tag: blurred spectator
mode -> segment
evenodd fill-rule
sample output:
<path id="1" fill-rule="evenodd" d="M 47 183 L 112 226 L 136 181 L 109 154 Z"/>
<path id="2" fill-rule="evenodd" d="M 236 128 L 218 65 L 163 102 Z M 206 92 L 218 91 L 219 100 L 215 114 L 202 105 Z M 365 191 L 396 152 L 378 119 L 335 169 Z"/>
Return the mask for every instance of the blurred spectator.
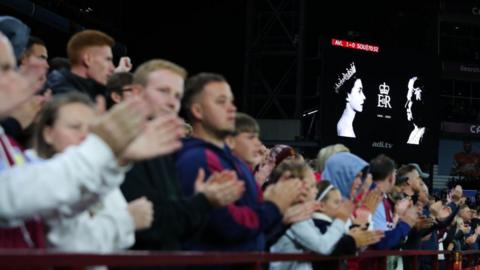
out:
<path id="1" fill-rule="evenodd" d="M 338 188 L 341 194 L 344 199 L 354 200 L 361 191 L 360 188 L 367 175 L 369 164 L 359 157 L 348 152 L 341 152 L 333 155 L 326 161 L 324 170 L 322 173 L 322 178 L 330 181 L 332 185 Z"/>
<path id="2" fill-rule="evenodd" d="M 5 133 L 14 138 L 22 147 L 26 148 L 31 147 L 31 139 L 33 135 L 33 127 L 32 123 L 45 102 L 51 97 L 51 91 L 47 91 L 40 95 L 35 95 L 12 111 L 9 117 L 1 121 L 1 124 L 5 131 Z M 45 82 L 48 66 L 47 60 L 48 54 L 44 41 L 37 37 L 30 36 L 26 48 L 21 57 L 20 62 L 20 72 L 24 74 L 31 74 L 33 69 L 38 75 L 37 81 L 34 83 L 33 87 L 35 91 L 42 89 Z"/>
<path id="3" fill-rule="evenodd" d="M 469 177 L 476 177 L 480 176 L 479 164 L 480 160 L 480 156 L 476 153 L 472 152 L 472 142 L 469 140 L 463 140 L 463 150 L 455 154 L 451 173 L 453 175 L 459 175 Z"/>
<path id="4" fill-rule="evenodd" d="M 383 233 L 377 233 L 355 229 L 347 234 L 346 223 L 353 211 L 353 204 L 348 201 L 342 202 L 341 196 L 337 188 L 333 187 L 328 181 L 324 181 L 319 184 L 319 190 L 315 189 L 311 189 L 308 196 L 297 204 L 307 208 L 309 203 L 315 202 L 318 204 L 316 213 L 314 213 L 313 218 L 298 221 L 291 225 L 284 234 L 270 249 L 271 252 L 290 252 L 288 253 L 311 251 L 325 255 L 345 255 L 354 254 L 358 248 L 371 244 L 379 240 Z M 280 164 L 271 175 L 272 181 L 278 181 L 279 176 L 288 171 L 292 173 L 294 177 L 302 179 L 308 185 L 316 186 L 316 181 L 312 170 L 304 162 L 297 160 L 287 160 Z M 309 269 L 313 267 L 310 262 L 277 262 L 270 265 L 270 269 Z M 315 269 L 335 269 L 327 262 L 313 264 Z M 362 235 L 368 237 L 367 243 Z"/>
<path id="5" fill-rule="evenodd" d="M 375 248 L 380 249 L 391 249 L 399 246 L 406 238 L 410 230 L 416 222 L 415 210 L 413 213 L 408 212 L 407 209 L 400 211 L 400 207 L 396 207 L 389 199 L 386 195 L 391 193 L 393 191 L 395 183 L 395 169 L 396 165 L 392 159 L 384 155 L 379 155 L 370 162 L 370 171 L 372 175 L 372 179 L 376 187 L 382 191 L 385 195 L 381 203 L 377 207 L 373 216 L 373 225 L 375 229 L 385 231 L 385 236 L 379 243 L 375 245 Z M 394 221 L 394 216 L 395 214 L 401 218 L 397 221 Z"/>
<path id="6" fill-rule="evenodd" d="M 108 35 L 102 32 L 94 30 L 84 30 L 72 36 L 67 45 L 67 53 L 71 66 L 70 70 L 63 69 L 59 71 L 61 78 L 55 78 L 55 81 L 49 81 L 46 86 L 52 89 L 54 95 L 74 91 L 79 91 L 88 95 L 94 100 L 97 95 L 106 96 L 106 91 L 105 86 L 109 77 L 113 74 L 114 70 L 112 48 L 115 43 L 114 39 Z"/>
<path id="7" fill-rule="evenodd" d="M 258 166 L 257 170 L 255 172 L 255 178 L 259 186 L 264 190 L 269 183 L 269 178 L 270 174 L 274 169 L 277 166 L 282 162 L 287 159 L 294 159 L 299 157 L 295 149 L 287 145 L 280 144 L 276 145 L 269 150 L 268 153 Z"/>
<path id="8" fill-rule="evenodd" d="M 14 53 L 15 59 L 20 60 L 21 56 L 23 53 L 27 45 L 30 33 L 30 28 L 22 22 L 16 18 L 9 16 L 0 16 L 0 31 L 10 40 Z"/>
<path id="9" fill-rule="evenodd" d="M 56 70 L 58 71 L 63 69 L 67 70 L 70 70 L 71 67 L 70 62 L 68 58 L 60 57 L 54 57 L 49 60 L 49 73 L 54 72 L 52 71 Z"/>
<path id="10" fill-rule="evenodd" d="M 151 225 L 153 209 L 151 203 L 144 199 L 133 202 L 128 205 L 120 191 L 117 187 L 101 198 L 96 199 L 83 207 L 71 208 L 64 207 L 54 215 L 45 219 L 49 227 L 47 238 L 49 246 L 62 251 L 107 252 L 128 248 L 134 243 L 134 230 L 146 229 Z M 36 154 L 42 159 L 52 158 L 54 154 L 62 152 L 68 147 L 82 143 L 88 135 L 89 127 L 96 117 L 95 106 L 88 96 L 75 92 L 56 96 L 53 100 L 47 103 L 38 120 L 35 137 Z M 104 178 L 113 176 L 105 174 Z"/>
<path id="11" fill-rule="evenodd" d="M 259 138 L 260 129 L 258 124 L 255 119 L 248 115 L 244 113 L 237 112 L 235 118 L 235 130 L 232 135 L 228 136 L 226 139 L 227 144 L 232 150 L 235 155 L 242 160 L 249 166 L 251 170 L 260 164 L 262 157 L 261 153 L 263 144 L 261 142 Z"/>
<path id="12" fill-rule="evenodd" d="M 314 165 L 312 165 L 312 168 L 315 168 L 316 171 L 315 174 L 317 181 L 321 181 L 322 177 L 322 173 L 324 169 L 326 160 L 331 156 L 334 154 L 341 152 L 350 152 L 350 151 L 347 147 L 342 144 L 334 144 L 336 145 L 331 145 L 324 147 L 319 151 L 315 160 L 314 161 Z"/>
<path id="13" fill-rule="evenodd" d="M 239 179 L 245 183 L 245 191 L 239 200 L 212 213 L 208 221 L 203 235 L 198 239 L 192 239 L 187 246 L 191 249 L 200 250 L 261 251 L 265 250 L 265 234 L 282 221 L 282 216 L 301 193 L 301 183 L 297 180 L 282 181 L 272 186 L 263 194 L 263 201 L 261 198 L 252 173 L 246 164 L 234 156 L 229 148 L 225 143 L 225 138 L 234 131 L 236 107 L 233 103 L 233 96 L 230 86 L 222 75 L 207 73 L 201 73 L 187 79 L 183 103 L 188 119 L 194 129 L 195 137 L 184 140 L 184 146 L 177 156 L 176 164 L 183 190 L 188 197 L 194 195 L 195 179 L 200 168 L 204 170 L 207 176 L 226 169 L 235 171 Z M 286 175 L 281 177 L 288 179 Z"/>
<path id="14" fill-rule="evenodd" d="M 112 75 L 108 80 L 106 85 L 107 95 L 107 107 L 110 107 L 133 95 L 139 95 L 138 90 L 139 92 L 138 88 L 133 87 L 133 74 L 128 72 L 120 72 Z"/>
<path id="15" fill-rule="evenodd" d="M 120 188 L 128 201 L 132 201 L 145 196 L 154 203 L 154 221 L 151 228 L 136 232 L 136 242 L 133 249 L 144 250 L 181 250 L 181 244 L 200 233 L 210 214 L 217 207 L 226 205 L 237 199 L 241 194 L 243 185 L 233 178 L 220 184 L 215 182 L 217 177 L 224 177 L 224 174 L 205 179 L 205 174 L 201 172 L 197 174 L 195 195 L 186 198 L 182 193 L 172 154 L 153 158 L 133 165 L 132 170 L 127 173 L 124 184 Z M 155 59 L 146 62 L 138 67 L 133 77 L 136 88 L 132 95 L 124 95 L 119 98 L 112 99 L 115 103 L 124 100 L 128 100 L 134 95 L 141 95 L 146 96 L 155 108 L 155 115 L 176 115 L 180 109 L 180 98 L 183 94 L 183 85 L 186 75 L 186 71 L 176 64 L 165 60 Z M 118 73 L 110 79 L 125 77 L 128 84 L 129 73 Z M 168 136 L 175 136 L 176 130 L 170 128 Z M 183 135 L 184 125 L 180 126 Z"/>

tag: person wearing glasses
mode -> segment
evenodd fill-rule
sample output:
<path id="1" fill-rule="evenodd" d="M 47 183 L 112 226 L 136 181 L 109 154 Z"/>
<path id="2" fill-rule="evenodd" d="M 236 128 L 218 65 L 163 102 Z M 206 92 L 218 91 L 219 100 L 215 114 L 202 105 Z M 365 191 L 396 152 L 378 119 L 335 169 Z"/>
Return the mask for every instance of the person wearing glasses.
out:
<path id="1" fill-rule="evenodd" d="M 110 107 L 122 101 L 126 98 L 137 95 L 139 90 L 138 88 L 133 87 L 133 74 L 129 72 L 120 72 L 112 75 L 108 80 L 106 85 L 107 91 L 107 106 Z"/>

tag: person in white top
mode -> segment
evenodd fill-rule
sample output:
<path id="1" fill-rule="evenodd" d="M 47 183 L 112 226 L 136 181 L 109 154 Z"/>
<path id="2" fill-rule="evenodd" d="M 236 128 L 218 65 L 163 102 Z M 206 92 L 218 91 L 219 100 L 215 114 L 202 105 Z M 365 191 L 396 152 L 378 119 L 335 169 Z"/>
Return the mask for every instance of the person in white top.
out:
<path id="1" fill-rule="evenodd" d="M 352 202 L 342 199 L 340 192 L 327 180 L 322 180 L 317 188 L 317 184 L 313 172 L 305 162 L 292 160 L 283 161 L 273 172 L 271 181 L 275 181 L 281 175 L 288 171 L 291 176 L 303 180 L 306 190 L 303 198 L 296 203 L 307 208 L 310 203 L 313 203 L 315 211 L 311 217 L 307 219 L 294 222 L 270 249 L 271 252 L 277 253 L 296 253 L 309 251 L 324 255 L 334 255 L 334 256 L 354 254 L 358 248 L 378 242 L 383 235 L 383 232 L 364 231 L 357 228 L 350 230 L 346 228 L 346 223 L 349 219 L 354 208 Z M 269 268 L 271 270 L 280 270 L 295 269 L 308 270 L 317 268 L 309 262 L 272 262 Z M 328 262 L 321 262 L 321 269 L 332 269 Z"/>
<path id="2" fill-rule="evenodd" d="M 45 218 L 48 225 L 48 245 L 52 248 L 65 251 L 105 252 L 128 248 L 134 243 L 134 229 L 145 229 L 151 226 L 153 218 L 153 207 L 150 201 L 140 198 L 128 204 L 117 187 L 110 192 L 99 198 L 93 198 L 90 204 L 86 205 L 86 210 L 77 214 L 78 209 L 72 209 L 68 207 L 61 207 L 55 215 Z M 38 118 L 34 137 L 35 149 L 38 157 L 44 159 L 51 158 L 54 154 L 64 152 L 68 147 L 80 144 L 87 137 L 89 130 L 89 126 L 94 120 L 96 116 L 93 103 L 88 96 L 75 92 L 71 92 L 66 94 L 57 96 L 47 103 Z"/>

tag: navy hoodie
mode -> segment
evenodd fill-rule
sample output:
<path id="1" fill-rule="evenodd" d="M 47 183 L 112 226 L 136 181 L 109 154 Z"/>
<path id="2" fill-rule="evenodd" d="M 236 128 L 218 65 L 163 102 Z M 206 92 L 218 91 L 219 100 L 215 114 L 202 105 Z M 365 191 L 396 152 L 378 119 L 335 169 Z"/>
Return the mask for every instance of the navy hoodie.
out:
<path id="1" fill-rule="evenodd" d="M 263 251 L 265 247 L 265 234 L 282 220 L 280 211 L 275 204 L 262 200 L 252 173 L 244 162 L 235 157 L 227 146 L 222 149 L 212 144 L 197 138 L 190 138 L 183 141 L 183 148 L 176 154 L 176 167 L 179 174 L 183 191 L 186 196 L 192 196 L 194 192 L 194 183 L 199 169 L 203 168 L 206 173 L 206 179 L 214 172 L 218 172 L 226 169 L 235 171 L 239 179 L 245 182 L 245 192 L 239 200 L 225 207 L 213 210 L 207 223 L 206 229 L 202 236 L 198 239 L 186 244 L 185 248 L 193 250 L 240 251 Z"/>

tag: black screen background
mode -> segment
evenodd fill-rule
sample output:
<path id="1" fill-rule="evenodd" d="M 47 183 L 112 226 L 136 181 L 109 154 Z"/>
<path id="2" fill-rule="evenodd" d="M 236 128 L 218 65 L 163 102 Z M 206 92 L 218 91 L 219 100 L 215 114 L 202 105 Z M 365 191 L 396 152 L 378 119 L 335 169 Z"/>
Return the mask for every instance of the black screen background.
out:
<path id="1" fill-rule="evenodd" d="M 410 162 L 437 163 L 438 139 L 439 122 L 437 117 L 438 111 L 438 82 L 439 66 L 434 57 L 429 57 L 413 51 L 380 49 L 379 53 L 368 52 L 346 48 L 330 46 L 326 52 L 325 65 L 325 74 L 322 87 L 321 116 L 317 131 L 323 145 L 338 143 L 343 143 L 355 153 L 367 159 L 372 158 L 381 153 L 385 153 L 400 162 Z M 362 113 L 357 113 L 353 123 L 356 138 L 337 137 L 336 126 L 342 114 L 346 102 L 344 98 L 335 93 L 333 86 L 338 78 L 338 74 L 344 72 L 351 62 L 354 62 L 363 84 L 363 91 L 366 97 Z M 425 108 L 424 114 L 427 130 L 420 145 L 407 144 L 408 137 L 413 128 L 413 124 L 407 120 L 405 107 L 408 81 L 413 75 L 421 78 L 425 86 L 422 96 Z M 377 108 L 379 85 L 384 82 L 390 86 L 391 109 Z M 391 115 L 391 119 L 379 118 L 376 114 Z M 386 144 L 391 145 L 390 149 Z"/>

